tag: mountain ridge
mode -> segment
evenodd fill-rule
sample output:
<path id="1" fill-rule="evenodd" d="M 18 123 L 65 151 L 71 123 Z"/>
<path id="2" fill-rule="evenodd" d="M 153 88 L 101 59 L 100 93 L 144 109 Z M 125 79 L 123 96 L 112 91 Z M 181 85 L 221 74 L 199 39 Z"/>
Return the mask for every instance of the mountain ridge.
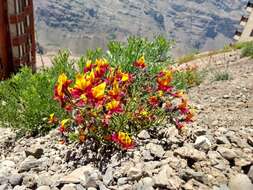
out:
<path id="1" fill-rule="evenodd" d="M 238 24 L 246 2 L 245 0 L 225 0 L 221 1 L 211 0 L 182 0 L 178 1 L 172 0 L 141 0 L 137 1 L 131 0 L 95 0 L 91 1 L 83 0 L 64 0 L 60 1 L 54 0 L 45 0 L 43 1 L 35 0 L 35 10 L 38 41 L 41 46 L 47 51 L 53 51 L 59 48 L 70 48 L 74 54 L 83 54 L 87 48 L 103 47 L 104 49 L 109 40 L 115 40 L 126 41 L 128 36 L 135 35 L 151 38 L 155 35 L 163 35 L 169 39 L 173 39 L 178 43 L 174 49 L 175 54 L 181 55 L 194 50 L 210 50 L 223 47 L 224 44 L 231 43 L 234 32 Z"/>

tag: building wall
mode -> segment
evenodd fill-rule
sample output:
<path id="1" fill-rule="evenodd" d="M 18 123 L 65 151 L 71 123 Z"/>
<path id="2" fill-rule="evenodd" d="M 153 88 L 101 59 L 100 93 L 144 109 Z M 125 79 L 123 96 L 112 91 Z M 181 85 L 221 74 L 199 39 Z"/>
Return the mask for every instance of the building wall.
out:
<path id="1" fill-rule="evenodd" d="M 251 36 L 251 32 L 253 35 L 253 13 L 252 9 L 246 9 L 251 12 L 250 14 L 247 22 L 240 25 L 244 25 L 244 28 L 241 36 L 238 41 L 241 42 L 249 41 L 253 41 L 253 36 Z"/>
<path id="2" fill-rule="evenodd" d="M 0 80 L 1 80 L 7 77 L 9 74 L 12 68 L 11 54 L 10 37 L 8 31 L 8 25 L 7 6 L 7 0 L 0 0 Z"/>

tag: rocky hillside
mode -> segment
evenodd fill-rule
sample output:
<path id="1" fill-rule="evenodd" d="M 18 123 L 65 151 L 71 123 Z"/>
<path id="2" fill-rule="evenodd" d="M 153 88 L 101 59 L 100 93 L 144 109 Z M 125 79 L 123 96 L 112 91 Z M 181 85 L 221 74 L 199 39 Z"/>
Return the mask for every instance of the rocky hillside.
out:
<path id="1" fill-rule="evenodd" d="M 246 0 L 180 0 L 117 0 L 42 0 L 35 0 L 38 41 L 45 50 L 55 50 L 61 47 L 67 47 L 77 54 L 83 53 L 87 48 L 98 47 L 104 47 L 108 40 L 115 39 L 125 41 L 129 35 L 139 35 L 151 38 L 153 35 L 162 34 L 177 41 L 177 45 L 174 51 L 177 54 L 183 54 L 194 49 L 206 50 L 224 47 L 224 43 L 230 43 L 246 2 Z"/>
<path id="2" fill-rule="evenodd" d="M 95 153 L 93 144 L 79 145 L 63 145 L 58 142 L 58 132 L 53 130 L 46 137 L 26 137 L 16 140 L 16 134 L 8 129 L 0 128 L 0 190 L 7 190 L 61 190 L 97 190 L 167 190 L 253 190 L 253 183 L 253 105 L 253 61 L 247 58 L 241 59 L 237 52 L 206 57 L 203 61 L 194 60 L 196 64 L 204 63 L 208 71 L 204 82 L 198 87 L 191 88 L 189 94 L 193 103 L 198 109 L 198 119 L 187 131 L 184 135 L 180 135 L 174 127 L 163 128 L 158 132 L 153 130 L 143 131 L 138 135 L 136 148 L 122 154 L 109 150 L 102 155 Z M 216 72 L 228 72 L 232 80 L 222 81 L 213 81 Z"/>

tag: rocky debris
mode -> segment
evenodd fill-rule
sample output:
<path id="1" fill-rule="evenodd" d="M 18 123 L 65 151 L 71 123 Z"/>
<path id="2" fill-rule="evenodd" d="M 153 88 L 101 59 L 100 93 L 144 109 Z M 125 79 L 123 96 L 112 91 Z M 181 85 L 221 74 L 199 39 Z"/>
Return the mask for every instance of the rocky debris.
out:
<path id="1" fill-rule="evenodd" d="M 209 150 L 211 147 L 211 143 L 209 139 L 205 136 L 201 136 L 197 137 L 197 138 L 194 144 L 194 147 L 199 150 Z"/>
<path id="2" fill-rule="evenodd" d="M 175 172 L 173 170 L 169 165 L 166 165 L 161 168 L 159 173 L 158 174 L 154 176 L 154 180 L 155 186 L 161 187 L 165 187 L 169 188 L 172 184 L 171 183 L 172 177 Z M 175 185 L 177 186 L 180 187 L 180 184 Z"/>
<path id="3" fill-rule="evenodd" d="M 85 187 L 97 187 L 97 181 L 101 178 L 100 173 L 100 172 L 96 170 L 93 166 L 89 165 L 78 168 L 78 169 L 75 170 L 70 174 L 61 178 L 57 183 L 58 183 L 58 187 L 59 186 L 63 184 L 81 184 Z"/>
<path id="4" fill-rule="evenodd" d="M 250 177 L 251 180 L 253 184 L 253 165 L 252 165 L 249 170 L 248 175 L 249 179 Z"/>
<path id="5" fill-rule="evenodd" d="M 49 186 L 41 186 L 36 189 L 38 190 L 51 190 Z"/>
<path id="6" fill-rule="evenodd" d="M 41 159 L 36 159 L 32 156 L 30 156 L 27 158 L 21 163 L 18 171 L 20 172 L 29 171 L 31 169 L 37 168 L 41 166 L 43 162 L 43 160 Z"/>
<path id="7" fill-rule="evenodd" d="M 37 159 L 41 158 L 41 156 L 42 156 L 44 151 L 42 147 L 41 149 L 41 146 L 35 146 L 26 150 L 25 151 L 26 157 L 30 156 L 30 155 L 36 158 Z"/>
<path id="8" fill-rule="evenodd" d="M 175 156 L 179 155 L 180 157 L 188 159 L 192 159 L 194 161 L 198 161 L 205 160 L 206 158 L 206 154 L 203 152 L 199 151 L 196 149 L 189 147 L 183 147 L 176 149 L 174 152 Z"/>
<path id="9" fill-rule="evenodd" d="M 247 141 L 249 145 L 253 147 L 253 137 L 248 137 Z"/>
<path id="10" fill-rule="evenodd" d="M 118 152 L 111 148 L 99 155 L 95 146 L 91 141 L 84 145 L 73 144 L 63 145 L 58 143 L 57 130 L 53 130 L 47 135 L 43 137 L 33 137 L 16 139 L 15 133 L 8 129 L 0 129 L 0 190 L 30 190 L 34 189 L 43 190 L 87 190 L 99 189 L 104 190 L 126 190 L 133 189 L 140 190 L 171 189 L 198 190 L 196 189 L 231 190 L 252 188 L 253 176 L 253 148 L 252 144 L 253 134 L 253 107 L 248 103 L 253 101 L 252 97 L 253 89 L 253 63 L 243 59 L 240 63 L 232 64 L 230 72 L 233 77 L 233 81 L 218 81 L 206 80 L 198 87 L 190 89 L 190 95 L 193 102 L 199 109 L 198 120 L 188 128 L 185 135 L 181 136 L 176 129 L 169 125 L 159 127 L 158 131 L 152 128 L 140 132 L 135 140 L 137 145 L 134 150 Z"/>
<path id="11" fill-rule="evenodd" d="M 153 190 L 154 188 L 153 189 L 154 183 L 154 179 L 153 179 L 150 177 L 146 177 L 142 179 L 138 182 L 137 187 L 137 189 L 142 190 Z"/>
<path id="12" fill-rule="evenodd" d="M 13 186 L 21 185 L 21 184 L 23 180 L 23 176 L 20 174 L 14 174 L 10 176 L 9 179 L 9 183 Z"/>
<path id="13" fill-rule="evenodd" d="M 232 160 L 236 158 L 237 156 L 236 152 L 233 150 L 228 148 L 222 147 L 218 147 L 217 151 L 226 159 L 228 160 Z"/>
<path id="14" fill-rule="evenodd" d="M 147 130 L 145 130 L 141 131 L 138 135 L 138 138 L 143 139 L 145 140 L 150 138 L 150 136 Z"/>
<path id="15" fill-rule="evenodd" d="M 155 143 L 150 143 L 146 145 L 146 149 L 150 151 L 151 155 L 156 156 L 154 157 L 162 158 L 165 153 L 165 152 L 162 146 L 161 145 L 153 144 Z"/>
<path id="16" fill-rule="evenodd" d="M 248 175 L 238 174 L 237 175 L 232 177 L 229 182 L 229 188 L 232 190 L 251 190 L 253 189 L 253 185 L 250 180 L 247 176 Z"/>
<path id="17" fill-rule="evenodd" d="M 8 185 L 6 184 L 2 185 L 0 185 L 0 190 L 8 190 Z"/>

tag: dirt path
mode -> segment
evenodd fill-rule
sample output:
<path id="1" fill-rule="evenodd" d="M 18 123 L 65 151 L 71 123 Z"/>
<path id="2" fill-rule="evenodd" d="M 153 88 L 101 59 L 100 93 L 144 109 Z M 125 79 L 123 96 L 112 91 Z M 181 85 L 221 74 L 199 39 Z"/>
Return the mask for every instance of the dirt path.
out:
<path id="1" fill-rule="evenodd" d="M 207 75 L 204 81 L 201 85 L 190 90 L 190 99 L 194 102 L 199 105 L 201 109 L 198 118 L 198 122 L 199 126 L 204 128 L 208 127 L 210 129 L 215 130 L 220 127 L 228 128 L 232 130 L 235 129 L 244 128 L 253 135 L 253 60 L 247 59 L 249 58 L 245 58 L 229 64 L 217 65 L 212 65 L 205 69 L 208 69 Z M 230 74 L 228 75 L 233 79 L 224 81 L 215 81 L 215 77 L 216 73 L 221 73 L 221 72 Z"/>

